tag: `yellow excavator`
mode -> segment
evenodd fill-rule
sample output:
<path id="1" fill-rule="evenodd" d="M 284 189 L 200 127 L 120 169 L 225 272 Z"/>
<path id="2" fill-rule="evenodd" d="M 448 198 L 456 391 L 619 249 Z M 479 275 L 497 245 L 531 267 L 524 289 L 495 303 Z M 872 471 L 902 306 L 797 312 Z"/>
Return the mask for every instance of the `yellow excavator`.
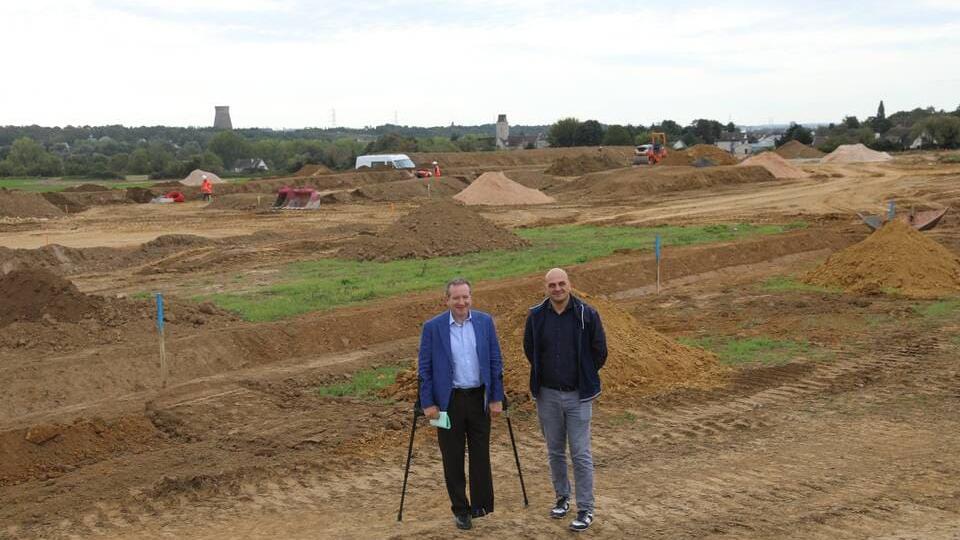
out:
<path id="1" fill-rule="evenodd" d="M 662 132 L 651 132 L 651 143 L 635 147 L 635 155 L 634 164 L 642 164 L 657 165 L 667 154 L 667 141 L 666 134 Z"/>

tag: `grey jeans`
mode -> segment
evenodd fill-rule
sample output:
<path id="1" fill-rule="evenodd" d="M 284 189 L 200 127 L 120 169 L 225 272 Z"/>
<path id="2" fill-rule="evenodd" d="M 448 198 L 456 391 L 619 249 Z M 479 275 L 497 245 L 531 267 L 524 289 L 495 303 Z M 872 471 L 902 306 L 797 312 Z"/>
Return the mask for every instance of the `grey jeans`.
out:
<path id="1" fill-rule="evenodd" d="M 553 485 L 557 497 L 569 497 L 571 493 L 566 456 L 566 448 L 568 443 L 574 472 L 577 510 L 594 511 L 593 477 L 594 469 L 591 451 L 591 437 L 590 426 L 592 415 L 592 401 L 581 402 L 577 391 L 566 392 L 542 387 L 536 403 L 538 416 L 542 432 L 546 442 Z"/>

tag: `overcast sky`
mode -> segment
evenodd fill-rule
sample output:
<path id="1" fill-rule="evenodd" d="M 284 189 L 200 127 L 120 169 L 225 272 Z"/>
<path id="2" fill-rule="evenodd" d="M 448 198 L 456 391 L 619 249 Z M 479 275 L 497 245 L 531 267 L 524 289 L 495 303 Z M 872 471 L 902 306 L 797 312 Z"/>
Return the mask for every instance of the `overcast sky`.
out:
<path id="1" fill-rule="evenodd" d="M 567 115 L 609 123 L 651 123 L 668 117 L 683 124 L 700 117 L 744 124 L 837 121 L 849 113 L 866 118 L 883 98 L 887 112 L 929 105 L 953 111 L 960 103 L 960 0 L 862 1 L 675 1 L 457 0 L 443 3 L 424 0 L 1 0 L 0 9 L 3 80 L 0 84 L 0 125 L 144 125 L 203 126 L 212 125 L 215 105 L 230 105 L 234 127 L 331 127 L 335 110 L 336 125 L 354 127 L 392 122 L 419 126 L 492 123 L 503 112 L 512 124 L 547 124 Z"/>

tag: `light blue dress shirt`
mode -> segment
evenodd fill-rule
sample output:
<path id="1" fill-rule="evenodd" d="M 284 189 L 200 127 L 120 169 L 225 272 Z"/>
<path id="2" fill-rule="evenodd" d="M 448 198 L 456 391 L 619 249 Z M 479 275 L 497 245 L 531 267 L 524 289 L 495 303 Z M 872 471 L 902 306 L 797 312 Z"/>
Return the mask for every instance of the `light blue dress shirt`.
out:
<path id="1" fill-rule="evenodd" d="M 450 339 L 453 364 L 453 387 L 458 388 L 473 388 L 481 385 L 475 332 L 472 322 L 472 314 L 469 315 L 462 325 L 458 324 L 451 313 L 449 317 Z"/>

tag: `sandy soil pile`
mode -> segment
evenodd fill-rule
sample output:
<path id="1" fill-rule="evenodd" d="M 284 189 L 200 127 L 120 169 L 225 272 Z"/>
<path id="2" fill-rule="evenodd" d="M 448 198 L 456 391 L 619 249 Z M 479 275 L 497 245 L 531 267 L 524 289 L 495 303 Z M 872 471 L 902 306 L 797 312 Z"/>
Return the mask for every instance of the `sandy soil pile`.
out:
<path id="1" fill-rule="evenodd" d="M 603 394 L 612 396 L 628 394 L 632 396 L 657 393 L 680 387 L 703 387 L 713 385 L 725 370 L 719 364 L 715 355 L 701 349 L 684 346 L 653 330 L 638 323 L 632 315 L 607 301 L 577 293 L 600 312 L 607 339 L 609 353 L 607 361 L 601 372 Z M 525 401 L 529 398 L 529 364 L 523 352 L 522 342 L 525 323 L 529 307 L 543 300 L 542 296 L 518 298 L 515 305 L 506 315 L 497 318 L 496 323 L 504 359 L 504 381 L 507 394 L 517 403 Z M 417 372 L 415 365 L 398 375 L 396 384 L 384 389 L 383 396 L 406 401 L 415 401 Z"/>
<path id="2" fill-rule="evenodd" d="M 758 155 L 750 157 L 739 164 L 741 166 L 759 166 L 764 168 L 777 178 L 806 178 L 811 175 L 796 167 L 777 154 L 772 152 L 765 152 Z"/>
<path id="3" fill-rule="evenodd" d="M 921 298 L 935 298 L 960 292 L 960 258 L 946 248 L 899 220 L 894 220 L 862 241 L 832 255 L 820 266 L 804 275 L 801 279 L 807 283 L 824 286 L 839 287 L 852 292 L 865 293 L 878 293 L 890 287 L 907 296 Z"/>
<path id="4" fill-rule="evenodd" d="M 76 322 L 96 311 L 102 304 L 102 299 L 83 294 L 69 281 L 54 274 L 48 270 L 37 268 L 21 268 L 12 271 L 0 277 L 0 298 L 4 299 L 0 307 L 0 327 L 19 321 L 35 321 L 43 319 L 71 322 Z"/>
<path id="5" fill-rule="evenodd" d="M 62 210 L 49 203 L 41 194 L 7 190 L 0 187 L 0 217 L 39 218 L 50 218 L 64 215 Z"/>
<path id="6" fill-rule="evenodd" d="M 195 169 L 185 178 L 179 181 L 180 184 L 190 186 L 201 186 L 203 174 L 207 176 L 209 181 L 213 184 L 225 183 L 225 181 L 215 174 L 211 172 L 204 171 L 199 169 Z"/>
<path id="7" fill-rule="evenodd" d="M 663 168 L 655 167 L 637 167 L 600 175 L 589 175 L 565 185 L 557 187 L 554 193 L 561 199 L 579 199 L 584 197 L 596 200 L 617 200 L 667 192 L 700 189 L 716 186 L 771 181 L 776 179 L 770 172 L 760 166 L 707 168 L 667 167 Z"/>
<path id="8" fill-rule="evenodd" d="M 409 258 L 428 258 L 463 254 L 489 250 L 516 249 L 527 245 L 526 241 L 487 220 L 468 207 L 446 200 L 439 200 L 421 206 L 404 216 L 399 221 L 376 236 L 363 236 L 340 251 L 338 256 L 351 259 L 385 261 Z"/>
<path id="9" fill-rule="evenodd" d="M 413 179 L 361 186 L 352 194 L 356 197 L 378 201 L 404 201 L 417 198 L 442 198 L 451 197 L 464 189 L 469 184 L 463 178 L 450 176 L 444 176 L 437 178 Z"/>
<path id="10" fill-rule="evenodd" d="M 824 153 L 812 147 L 795 140 L 791 140 L 775 150 L 775 153 L 786 159 L 810 159 L 823 157 Z"/>
<path id="11" fill-rule="evenodd" d="M 502 172 L 487 172 L 478 177 L 475 181 L 452 198 L 468 205 L 517 205 L 540 204 L 555 202 L 553 198 L 537 190 L 526 187 L 510 179 Z"/>
<path id="12" fill-rule="evenodd" d="M 626 166 L 624 161 L 601 151 L 589 154 L 582 154 L 574 156 L 562 156 L 554 161 L 550 167 L 544 171 L 548 174 L 556 176 L 578 176 L 594 172 L 624 167 Z"/>
<path id="13" fill-rule="evenodd" d="M 304 164 L 299 170 L 294 173 L 294 176 L 299 177 L 309 177 L 333 173 L 333 171 L 324 165 L 320 164 Z"/>
<path id="14" fill-rule="evenodd" d="M 877 162 L 888 161 L 893 159 L 888 153 L 874 151 L 860 143 L 852 145 L 842 145 L 838 147 L 832 152 L 822 158 L 821 163 L 846 163 Z"/>
<path id="15" fill-rule="evenodd" d="M 660 165 L 675 166 L 690 166 L 696 163 L 700 164 L 725 165 L 733 165 L 737 164 L 737 159 L 731 154 L 713 145 L 699 144 L 683 150 L 668 150 L 668 154 L 660 163 Z"/>

